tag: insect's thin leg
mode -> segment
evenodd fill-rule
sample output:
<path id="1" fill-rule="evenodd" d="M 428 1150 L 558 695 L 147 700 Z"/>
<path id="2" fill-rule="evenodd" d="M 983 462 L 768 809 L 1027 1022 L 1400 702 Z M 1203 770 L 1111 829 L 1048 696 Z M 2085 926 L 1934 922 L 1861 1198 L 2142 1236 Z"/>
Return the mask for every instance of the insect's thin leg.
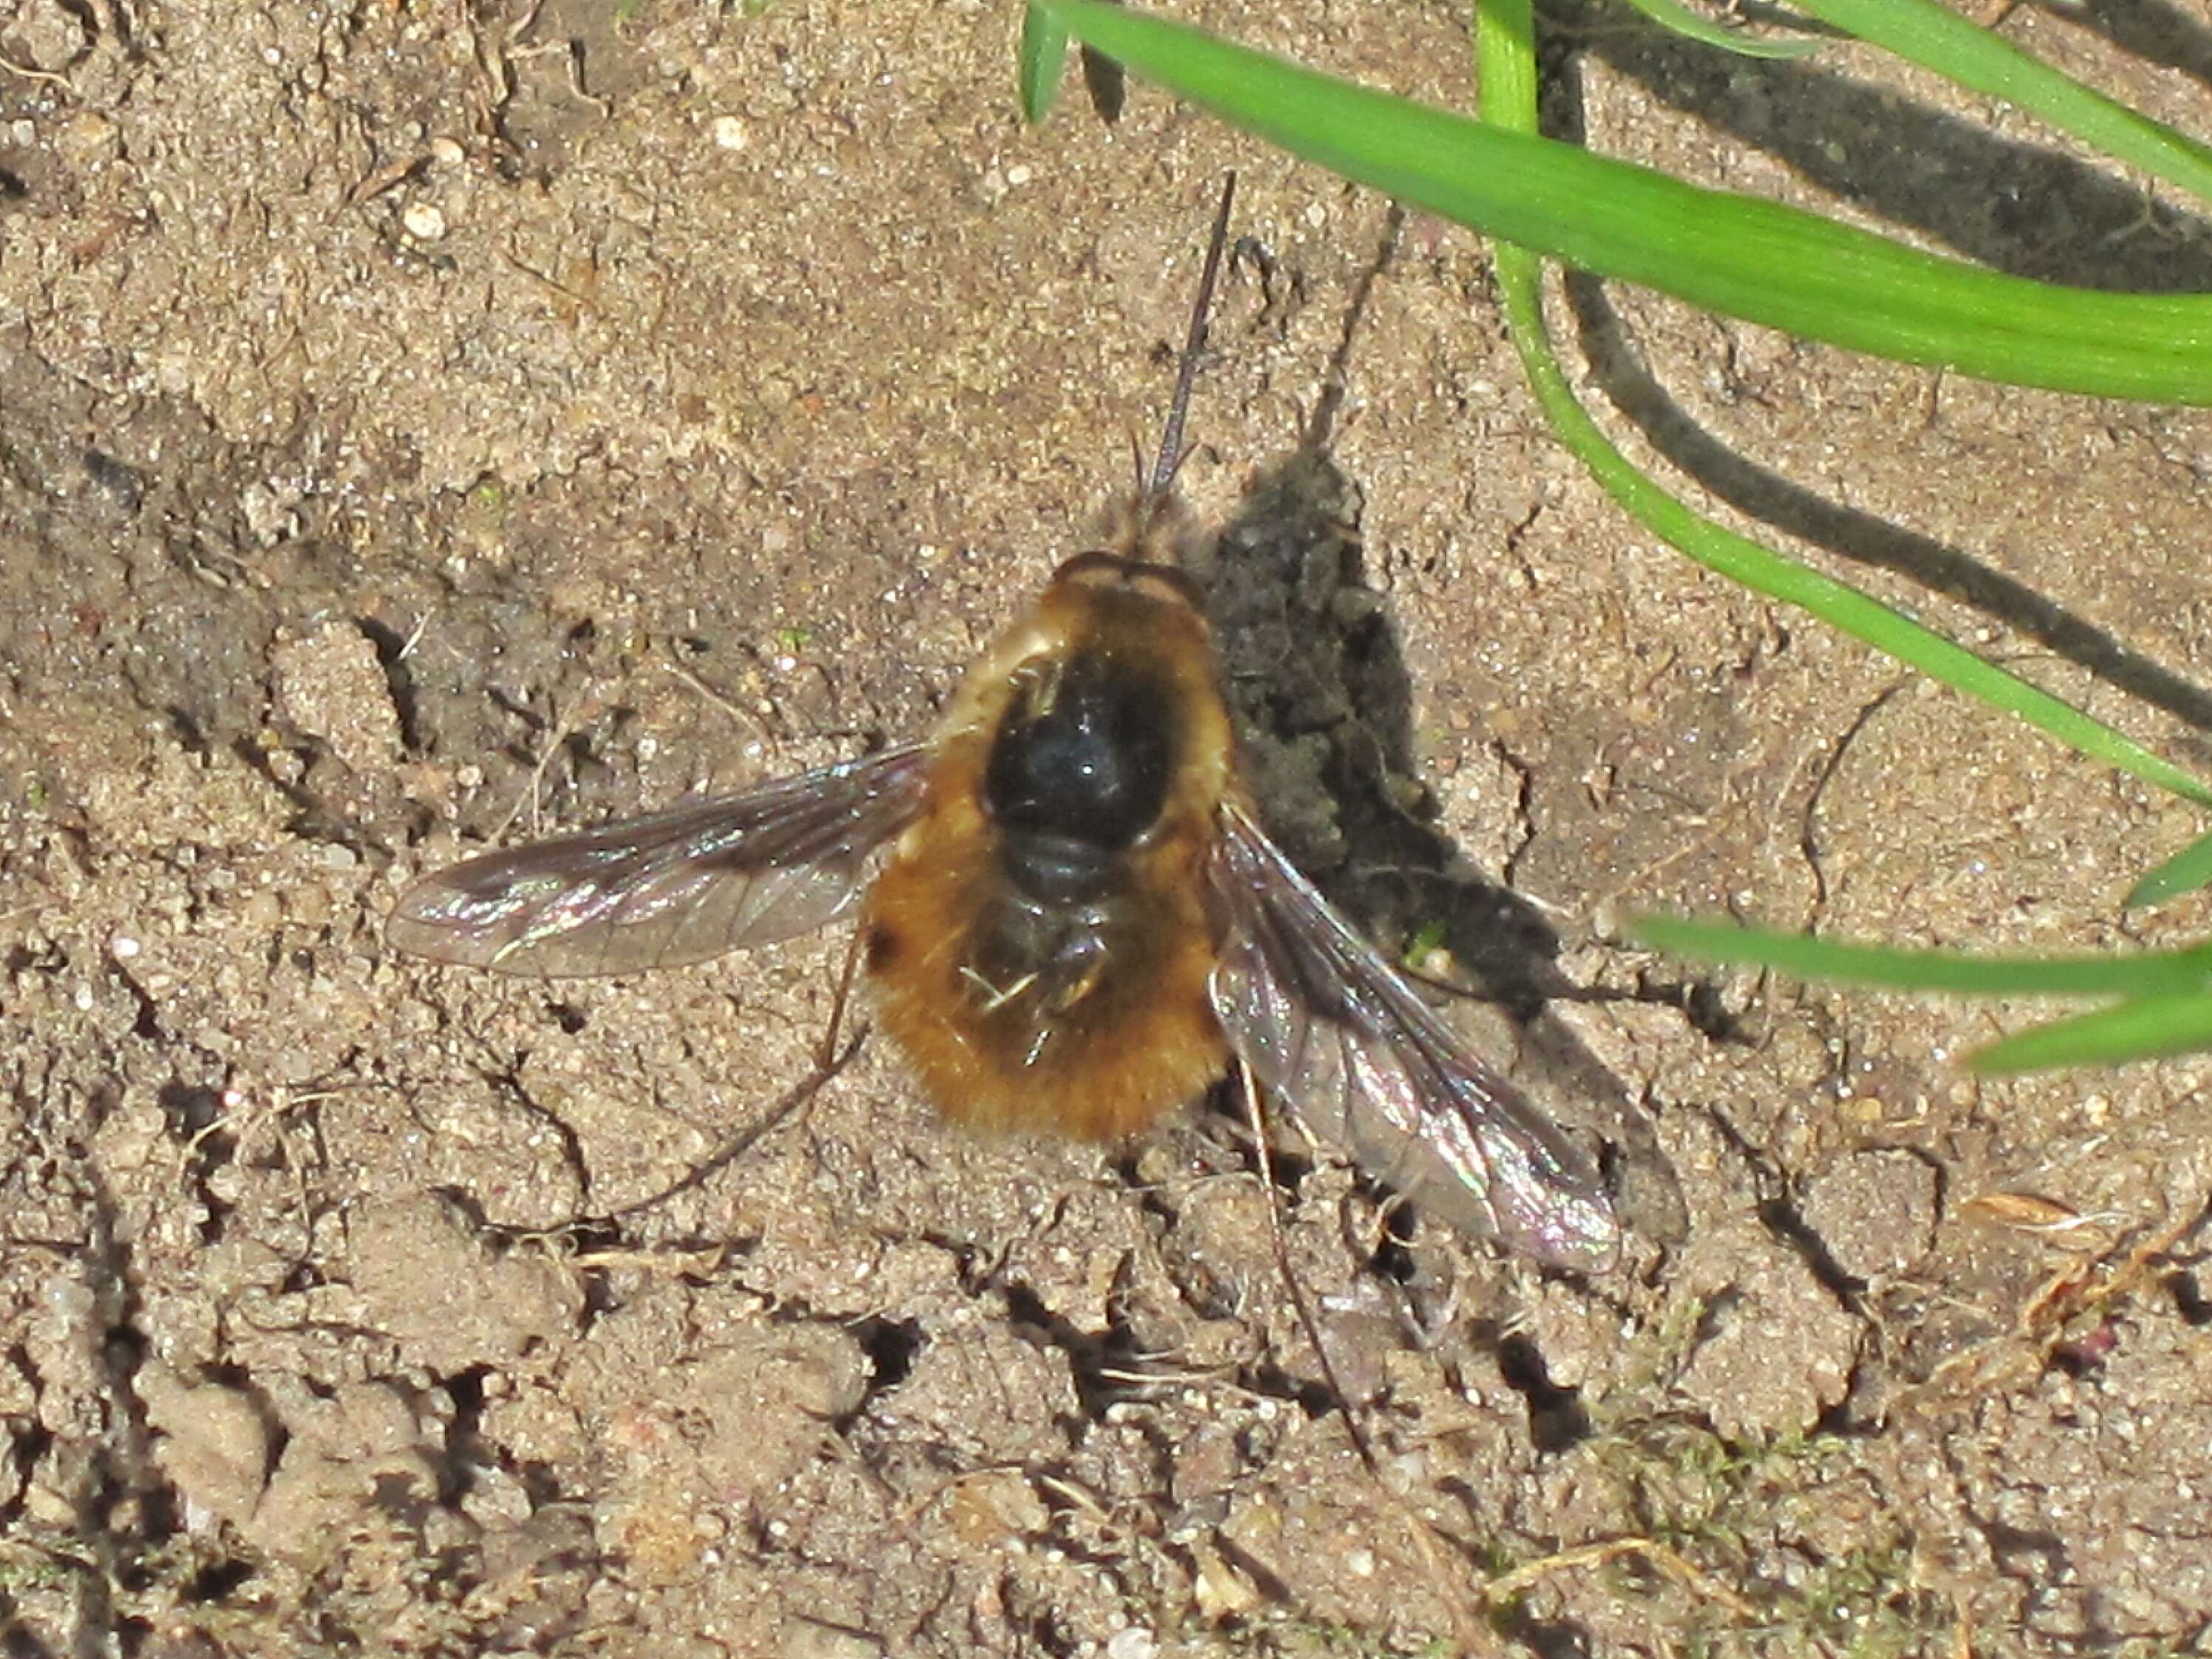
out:
<path id="1" fill-rule="evenodd" d="M 1380 1469 L 1340 1385 L 1315 1320 L 1292 1268 L 1272 1170 L 1272 1161 L 1257 1082 L 1249 1066 L 1239 1065 L 1237 1068 L 1263 1188 L 1268 1196 L 1267 1212 L 1270 1238 L 1279 1270 L 1301 1325 L 1316 1353 L 1324 1379 L 1364 1465 L 1380 1480 Z"/>
<path id="2" fill-rule="evenodd" d="M 816 1054 L 817 1071 L 828 1071 L 836 1053 L 838 1036 L 848 1003 L 862 945 L 863 927 L 853 927 L 835 993 L 830 1020 Z"/>
<path id="3" fill-rule="evenodd" d="M 740 1158 L 812 1100 L 855 1056 L 866 1036 L 867 1027 L 860 1024 L 841 1050 L 839 1041 L 860 957 L 861 929 L 854 928 L 852 933 L 836 987 L 830 1016 L 808 1075 L 787 1090 L 763 1117 L 744 1129 L 709 1158 L 657 1193 L 621 1206 L 602 1216 L 578 1221 L 579 1227 L 594 1222 L 611 1224 L 629 1218 L 696 1188 Z"/>
<path id="4" fill-rule="evenodd" d="M 858 1028 L 842 1050 L 819 1060 L 808 1075 L 787 1090 L 763 1118 L 741 1131 L 716 1152 L 662 1190 L 615 1209 L 603 1216 L 578 1221 L 575 1224 L 609 1224 L 636 1215 L 697 1188 L 744 1156 L 800 1109 L 848 1066 L 858 1052 L 867 1033 L 866 1025 Z"/>
<path id="5" fill-rule="evenodd" d="M 1486 1652 L 1492 1646 L 1480 1634 L 1483 1629 L 1443 1557 L 1429 1524 L 1385 1480 L 1379 1462 L 1335 1371 L 1315 1316 L 1293 1271 L 1275 1188 L 1258 1085 L 1249 1067 L 1240 1064 L 1237 1067 L 1263 1185 L 1268 1197 L 1269 1231 L 1278 1269 L 1300 1324 L 1313 1349 L 1325 1382 L 1358 1456 L 1379 1490 L 1405 1511 L 1414 1541 L 1434 1582 L 1441 1588 L 1456 1628 L 1460 1652 Z"/>

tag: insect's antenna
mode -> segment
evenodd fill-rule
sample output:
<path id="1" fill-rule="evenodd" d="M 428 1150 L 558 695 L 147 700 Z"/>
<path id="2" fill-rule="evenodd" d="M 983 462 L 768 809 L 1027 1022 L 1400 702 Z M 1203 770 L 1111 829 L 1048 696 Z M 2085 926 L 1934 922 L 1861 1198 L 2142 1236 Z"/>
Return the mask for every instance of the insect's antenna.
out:
<path id="1" fill-rule="evenodd" d="M 1206 340 L 1208 313 L 1224 250 L 1236 184 L 1236 173 L 1231 170 L 1224 182 L 1186 340 L 1179 359 L 1176 384 L 1150 479 L 1142 492 L 1146 501 L 1157 501 L 1167 496 L 1183 459 L 1182 431 L 1200 356 Z"/>

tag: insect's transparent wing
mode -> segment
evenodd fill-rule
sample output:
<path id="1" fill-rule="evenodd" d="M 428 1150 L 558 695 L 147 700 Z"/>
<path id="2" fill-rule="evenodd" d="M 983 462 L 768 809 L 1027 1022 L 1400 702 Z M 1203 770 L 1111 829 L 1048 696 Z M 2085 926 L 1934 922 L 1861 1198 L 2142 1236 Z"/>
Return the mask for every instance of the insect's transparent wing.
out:
<path id="1" fill-rule="evenodd" d="M 450 963 L 554 977 L 617 974 L 696 963 L 732 950 L 787 938 L 835 921 L 858 896 L 870 855 L 912 819 L 922 798 L 926 751 L 910 745 L 647 817 L 477 857 L 421 879 L 402 896 L 386 924 L 386 940 L 396 948 Z"/>
<path id="2" fill-rule="evenodd" d="M 1242 806 L 1225 805 L 1210 872 L 1226 921 L 1224 945 L 1211 983 L 1211 1000 L 1231 1046 L 1260 1083 L 1320 1137 L 1344 1148 L 1368 1170 L 1450 1222 L 1553 1265 L 1601 1273 L 1614 1261 L 1620 1235 L 1610 1202 L 1589 1160 L 1492 1068 L 1483 1063 L 1277 848 Z"/>

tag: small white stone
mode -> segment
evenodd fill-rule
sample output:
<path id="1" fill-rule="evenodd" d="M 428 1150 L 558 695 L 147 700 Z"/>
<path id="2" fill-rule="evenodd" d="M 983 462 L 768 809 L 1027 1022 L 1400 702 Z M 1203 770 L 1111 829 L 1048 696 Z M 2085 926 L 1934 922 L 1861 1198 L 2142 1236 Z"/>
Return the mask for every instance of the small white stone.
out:
<path id="1" fill-rule="evenodd" d="M 427 242 L 441 240 L 447 233 L 447 224 L 442 211 L 428 203 L 414 202 L 408 204 L 402 211 L 401 218 L 403 228 L 417 240 Z"/>
<path id="2" fill-rule="evenodd" d="M 142 948 L 139 940 L 129 935 L 118 935 L 113 940 L 111 947 L 113 955 L 119 960 L 126 961 L 137 957 Z"/>
<path id="3" fill-rule="evenodd" d="M 734 152 L 744 149 L 750 143 L 749 133 L 744 123 L 733 115 L 725 114 L 715 118 L 709 123 L 708 131 L 714 144 L 723 150 Z"/>

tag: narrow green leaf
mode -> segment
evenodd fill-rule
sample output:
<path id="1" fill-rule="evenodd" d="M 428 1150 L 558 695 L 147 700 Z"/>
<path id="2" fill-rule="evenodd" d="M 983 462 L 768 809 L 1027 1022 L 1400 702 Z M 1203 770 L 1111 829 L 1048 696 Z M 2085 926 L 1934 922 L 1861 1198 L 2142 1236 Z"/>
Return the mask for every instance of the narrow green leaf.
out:
<path id="1" fill-rule="evenodd" d="M 2145 907 L 2160 903 L 2212 884 L 2212 836 L 2207 836 L 2182 849 L 2142 878 L 2126 896 L 2125 902 L 2129 908 Z"/>
<path id="2" fill-rule="evenodd" d="M 2212 301 L 2203 296 L 2111 294 L 2037 283 L 1931 255 L 1783 205 L 1698 188 L 1653 172 L 1529 135 L 1509 132 L 1299 67 L 1176 23 L 1090 0 L 1035 0 L 1082 39 L 1137 71 L 1295 154 L 1444 216 L 1601 274 L 1656 288 L 1703 307 L 1878 356 L 1943 366 L 1991 380 L 2186 404 L 2212 404 Z"/>
<path id="3" fill-rule="evenodd" d="M 2013 102 L 2106 153 L 2205 200 L 2212 202 L 2212 149 L 2082 85 L 2025 52 L 1999 34 L 1932 0 L 1796 0 L 1803 11 L 1972 89 Z"/>
<path id="4" fill-rule="evenodd" d="M 1967 695 L 2021 718 L 2084 753 L 2185 797 L 2212 804 L 2212 787 L 2118 732 L 1862 593 L 1741 535 L 1692 510 L 1627 460 L 1583 408 L 1552 352 L 1542 314 L 1540 266 L 1533 252 L 1502 240 L 1494 252 L 1503 310 L 1530 384 L 1557 435 L 1622 507 L 1647 528 L 1710 569 L 1771 598 L 1790 605 Z M 1480 13 L 1479 42 L 1485 118 L 1516 131 L 1532 130 L 1535 119 L 1534 82 L 1526 0 L 1493 0 Z"/>
<path id="5" fill-rule="evenodd" d="M 1736 55 L 1757 59 L 1784 60 L 1799 58 L 1815 49 L 1819 42 L 1802 37 L 1772 37 L 1754 35 L 1717 23 L 1677 0 L 1627 0 L 1632 7 L 1656 24 L 1672 33 Z"/>
<path id="6" fill-rule="evenodd" d="M 1033 3 L 1025 7 L 1018 48 L 1018 78 L 1019 105 L 1024 121 L 1033 125 L 1043 122 L 1055 103 L 1066 60 L 1069 35 L 1065 25 L 1042 6 Z"/>
<path id="7" fill-rule="evenodd" d="M 2014 1073 L 2067 1066 L 2109 1065 L 2200 1051 L 2212 1047 L 2212 996 L 2202 994 L 2142 999 L 2033 1028 L 1979 1049 L 1968 1057 L 1970 1065 L 1983 1073 Z"/>
<path id="8" fill-rule="evenodd" d="M 1630 924 L 1631 936 L 1689 957 L 1768 967 L 1802 977 L 1984 994 L 2134 994 L 2132 1002 L 2019 1034 L 1975 1055 L 1973 1063 L 1984 1071 L 2024 1070 L 2064 1064 L 2106 1063 L 2212 1046 L 2212 946 L 2136 957 L 1994 958 L 1861 946 L 1675 918 L 1644 917 Z M 1496 258 L 1509 327 L 1543 406 L 1564 440 L 1632 513 L 1693 554 L 1711 565 L 1787 562 L 1692 514 L 1629 465 L 1582 411 L 1551 352 L 1542 319 L 1540 264 L 1528 250 L 1501 243 Z M 1534 131 L 1536 116 L 1533 39 L 1528 0 L 1482 0 L 1478 27 L 1485 117 L 1512 131 Z M 2212 836 L 2144 878 L 2130 902 L 2142 902 L 2212 878 Z M 2067 721 L 2095 724 L 2027 687 L 2031 702 L 2020 712 L 2063 737 Z M 2109 739 L 2155 769 L 2172 769 L 2116 732 Z M 1808 609 L 1828 614 L 1808 595 Z"/>
<path id="9" fill-rule="evenodd" d="M 1930 990 L 1969 995 L 2096 995 L 2157 998 L 2212 994 L 2212 944 L 2168 952 L 2060 956 L 1976 955 L 1842 943 L 1802 934 L 1656 915 L 1637 917 L 1626 928 L 1631 939 L 1686 958 L 1771 969 L 1803 980 L 1865 984 L 1900 990 Z"/>
<path id="10" fill-rule="evenodd" d="M 2133 739 L 1840 581 L 1764 547 L 1691 509 L 1631 465 L 1580 406 L 1546 344 L 1533 351 L 1525 342 L 1540 335 L 1540 276 L 1532 254 L 1501 243 L 1495 252 L 1500 289 L 1512 334 L 1534 389 L 1557 434 L 1613 497 L 1640 522 L 1698 562 L 1747 587 L 1791 605 L 1993 708 L 2014 714 L 2088 756 L 2187 799 L 2212 805 L 2212 787 Z"/>

